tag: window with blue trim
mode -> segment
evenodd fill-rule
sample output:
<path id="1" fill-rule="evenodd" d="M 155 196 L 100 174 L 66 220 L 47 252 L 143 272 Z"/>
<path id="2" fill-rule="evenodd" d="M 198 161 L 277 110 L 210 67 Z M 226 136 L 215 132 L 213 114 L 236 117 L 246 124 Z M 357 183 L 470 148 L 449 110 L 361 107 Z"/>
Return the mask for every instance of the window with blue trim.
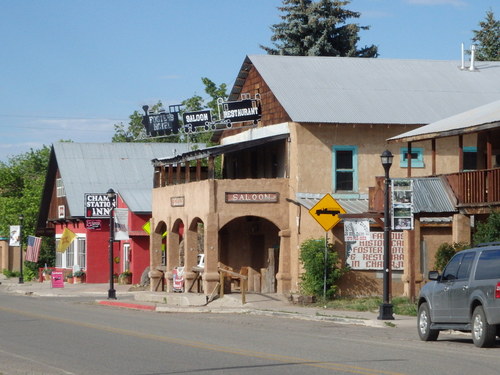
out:
<path id="1" fill-rule="evenodd" d="M 332 185 L 334 192 L 358 192 L 358 175 L 357 156 L 358 152 L 356 146 L 333 146 L 332 151 L 332 164 L 333 168 Z"/>
<path id="2" fill-rule="evenodd" d="M 463 170 L 465 171 L 472 170 L 476 170 L 477 168 L 477 147 L 463 147 Z"/>
<path id="3" fill-rule="evenodd" d="M 425 166 L 423 158 L 423 148 L 413 148 L 412 146 L 411 151 L 411 167 L 414 168 L 424 168 Z M 408 148 L 400 148 L 400 167 L 408 167 Z"/>

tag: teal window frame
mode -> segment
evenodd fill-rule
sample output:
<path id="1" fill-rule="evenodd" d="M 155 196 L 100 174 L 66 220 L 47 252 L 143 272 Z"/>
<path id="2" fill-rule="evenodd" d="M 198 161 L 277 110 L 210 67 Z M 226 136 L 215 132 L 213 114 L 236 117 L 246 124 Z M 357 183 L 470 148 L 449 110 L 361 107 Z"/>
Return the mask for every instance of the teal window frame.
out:
<path id="1" fill-rule="evenodd" d="M 344 145 L 340 146 L 332 146 L 332 191 L 336 193 L 344 193 L 342 192 L 351 193 L 358 193 L 358 147 L 356 146 Z M 352 151 L 352 168 L 346 169 L 337 170 L 336 166 L 337 158 L 337 151 Z M 341 190 L 337 189 L 337 171 L 348 172 L 352 173 L 352 190 Z"/>
<path id="2" fill-rule="evenodd" d="M 412 154 L 417 154 L 417 158 L 416 159 L 412 159 L 411 163 L 411 167 L 414 168 L 423 168 L 425 167 L 424 160 L 424 149 L 419 147 L 413 148 L 412 146 L 411 151 Z M 408 152 L 408 148 L 406 147 L 401 147 L 400 150 L 400 167 L 407 168 L 408 166 L 408 161 L 406 157 Z"/>
<path id="3" fill-rule="evenodd" d="M 477 157 L 477 147 L 473 146 L 466 146 L 465 148 L 464 146 L 462 150 L 464 155 L 466 154 L 464 153 L 476 153 L 476 159 Z M 477 170 L 477 168 L 473 169 L 464 169 L 464 171 L 468 171 Z M 464 163 L 465 165 L 465 161 L 464 159 Z"/>

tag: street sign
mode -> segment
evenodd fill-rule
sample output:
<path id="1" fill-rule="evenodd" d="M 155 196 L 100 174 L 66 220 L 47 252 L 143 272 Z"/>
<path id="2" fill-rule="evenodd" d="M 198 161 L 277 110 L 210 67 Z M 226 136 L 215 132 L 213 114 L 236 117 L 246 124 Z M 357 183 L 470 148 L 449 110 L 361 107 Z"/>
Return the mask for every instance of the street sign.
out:
<path id="1" fill-rule="evenodd" d="M 330 194 L 326 194 L 323 198 L 310 209 L 309 212 L 314 219 L 322 226 L 325 231 L 331 230 L 341 219 L 338 215 L 340 213 L 345 214 L 346 212 L 341 206 Z"/>

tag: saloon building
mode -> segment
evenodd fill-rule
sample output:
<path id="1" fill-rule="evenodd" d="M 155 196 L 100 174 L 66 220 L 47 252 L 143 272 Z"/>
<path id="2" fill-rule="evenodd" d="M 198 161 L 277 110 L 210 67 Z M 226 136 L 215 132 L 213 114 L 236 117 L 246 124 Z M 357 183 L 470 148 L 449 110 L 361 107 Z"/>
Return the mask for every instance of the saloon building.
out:
<path id="1" fill-rule="evenodd" d="M 185 291 L 201 290 L 209 296 L 218 285 L 221 269 L 248 276 L 248 289 L 252 291 L 286 293 L 299 291 L 301 270 L 299 255 L 300 244 L 307 239 L 328 237 L 352 269 L 343 280 L 340 292 L 345 295 L 382 294 L 381 248 L 380 244 L 384 171 L 379 158 L 386 148 L 394 155 L 390 178 L 411 178 L 413 182 L 411 225 L 393 232 L 393 294 L 414 293 L 428 268 L 432 267 L 434 253 L 441 242 L 470 241 L 470 213 L 462 208 L 452 177 L 442 178 L 469 168 L 480 169 L 489 165 L 483 163 L 484 150 L 495 149 L 495 143 L 479 134 L 468 132 L 456 139 L 442 138 L 435 141 L 414 143 L 416 138 L 402 137 L 408 143 L 393 143 L 398 135 L 500 99 L 500 62 L 478 62 L 471 68 L 461 68 L 457 61 L 399 60 L 328 57 L 304 57 L 256 55 L 245 57 L 228 100 L 259 99 L 261 119 L 256 125 L 245 121 L 219 134 L 221 145 L 154 159 L 155 176 L 152 200 L 150 263 L 153 290 L 172 290 L 175 267 L 184 267 Z M 373 236 L 364 246 L 366 255 L 376 261 L 367 263 L 361 254 L 360 263 L 352 263 L 344 232 L 346 219 L 367 219 Z M 344 219 L 327 232 L 317 221 L 314 206 L 328 194 L 346 211 Z M 206 176 L 192 171 L 195 166 L 208 165 Z M 332 207 L 321 205 L 320 210 L 334 211 Z M 197 267 L 200 258 L 204 259 L 204 268 Z M 223 168 L 217 170 L 218 160 Z"/>

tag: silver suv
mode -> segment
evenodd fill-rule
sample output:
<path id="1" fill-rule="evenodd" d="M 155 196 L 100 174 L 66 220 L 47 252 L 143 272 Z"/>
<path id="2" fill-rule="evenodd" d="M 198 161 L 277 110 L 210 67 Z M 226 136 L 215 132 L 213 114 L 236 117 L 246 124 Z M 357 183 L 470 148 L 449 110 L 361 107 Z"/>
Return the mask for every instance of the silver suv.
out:
<path id="1" fill-rule="evenodd" d="M 437 271 L 430 271 L 428 277 L 430 281 L 421 289 L 418 301 L 418 313 L 417 326 L 420 339 L 426 341 L 432 341 L 436 340 L 441 330 L 455 330 L 471 332 L 474 344 L 478 347 L 489 347 L 495 345 L 497 335 L 500 335 L 500 243 L 479 244 L 474 248 L 462 251 L 454 255 L 445 268 L 441 276 Z"/>

